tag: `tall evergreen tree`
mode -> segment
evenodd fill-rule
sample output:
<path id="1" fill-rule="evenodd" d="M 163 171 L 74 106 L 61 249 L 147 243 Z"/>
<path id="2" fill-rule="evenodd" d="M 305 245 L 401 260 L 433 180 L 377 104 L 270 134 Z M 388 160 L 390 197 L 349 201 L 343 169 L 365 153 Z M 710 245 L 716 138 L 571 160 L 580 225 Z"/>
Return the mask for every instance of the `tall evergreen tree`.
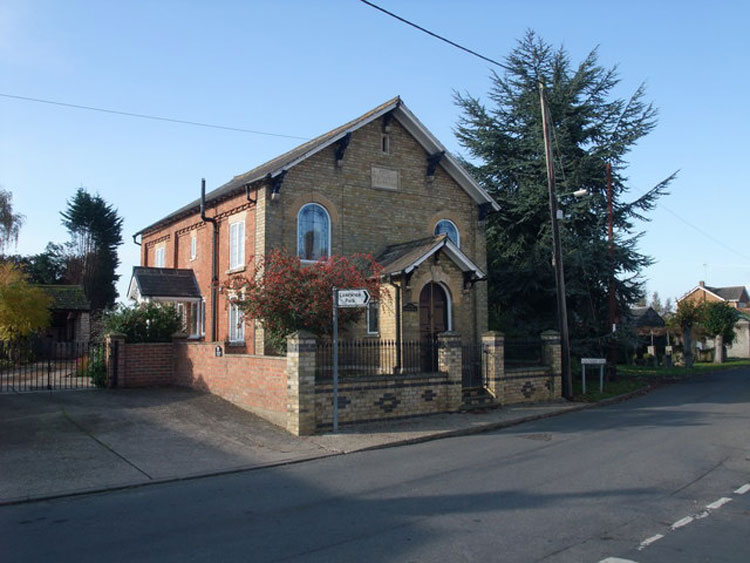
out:
<path id="1" fill-rule="evenodd" d="M 613 274 L 619 311 L 625 311 L 643 296 L 643 282 L 639 273 L 654 260 L 636 250 L 639 234 L 634 234 L 634 220 L 643 220 L 666 189 L 674 174 L 634 200 L 627 201 L 626 156 L 636 142 L 656 127 L 656 109 L 645 101 L 643 85 L 628 99 L 613 98 L 613 91 L 619 81 L 616 68 L 605 69 L 598 64 L 596 49 L 575 67 L 564 48 L 555 49 L 529 30 L 505 60 L 507 70 L 501 75 L 493 73 L 487 104 L 469 94 L 455 93 L 455 102 L 463 112 L 456 129 L 457 138 L 468 153 L 467 167 L 503 208 L 488 219 L 488 258 L 491 326 L 510 333 L 530 333 L 557 327 L 556 301 L 544 145 L 538 83 L 543 82 L 552 119 L 551 128 L 558 199 L 566 217 L 560 223 L 572 344 L 599 343 L 608 332 L 608 283 Z M 614 259 L 610 261 L 607 236 L 606 162 L 613 167 L 614 217 Z M 576 200 L 571 193 L 586 188 L 590 196 Z"/>
<path id="2" fill-rule="evenodd" d="M 67 201 L 67 209 L 61 213 L 63 225 L 68 229 L 71 239 L 67 245 L 68 251 L 66 278 L 72 282 L 82 284 L 93 311 L 112 307 L 118 295 L 115 285 L 120 276 L 115 273 L 120 262 L 117 253 L 117 247 L 122 244 L 122 227 L 123 219 L 118 216 L 117 211 L 97 194 L 92 196 L 83 188 L 79 188 L 71 200 Z"/>

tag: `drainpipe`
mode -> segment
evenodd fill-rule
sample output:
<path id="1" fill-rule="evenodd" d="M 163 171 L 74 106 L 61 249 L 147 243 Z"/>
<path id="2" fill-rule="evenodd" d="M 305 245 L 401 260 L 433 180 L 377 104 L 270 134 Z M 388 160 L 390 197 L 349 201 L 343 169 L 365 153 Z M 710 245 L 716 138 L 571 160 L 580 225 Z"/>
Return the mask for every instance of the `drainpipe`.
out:
<path id="1" fill-rule="evenodd" d="M 397 353 L 396 360 L 396 364 L 394 368 L 394 373 L 400 373 L 402 364 L 402 354 L 403 352 L 401 344 L 402 339 L 401 320 L 401 286 L 397 285 L 393 282 L 393 276 L 389 276 L 389 283 L 395 290 L 395 313 L 396 335 L 396 349 Z M 402 284 L 404 279 L 402 275 Z"/>
<path id="2" fill-rule="evenodd" d="M 212 312 L 211 319 L 211 341 L 215 342 L 217 338 L 218 318 L 217 312 L 218 290 L 218 231 L 219 227 L 218 222 L 215 218 L 207 217 L 205 213 L 205 177 L 201 182 L 200 216 L 203 221 L 213 224 L 212 235 L 212 253 L 211 257 L 212 265 L 211 294 L 211 308 Z"/>

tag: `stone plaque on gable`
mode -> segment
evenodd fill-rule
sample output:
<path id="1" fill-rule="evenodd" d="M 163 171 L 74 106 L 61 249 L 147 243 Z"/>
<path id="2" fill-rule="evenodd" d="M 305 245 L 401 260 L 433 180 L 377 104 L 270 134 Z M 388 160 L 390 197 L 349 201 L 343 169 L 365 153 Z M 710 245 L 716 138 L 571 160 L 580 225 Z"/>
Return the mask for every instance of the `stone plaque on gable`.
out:
<path id="1" fill-rule="evenodd" d="M 376 166 L 372 166 L 371 170 L 372 186 L 374 188 L 397 190 L 399 182 L 399 174 L 398 170 L 389 169 Z"/>

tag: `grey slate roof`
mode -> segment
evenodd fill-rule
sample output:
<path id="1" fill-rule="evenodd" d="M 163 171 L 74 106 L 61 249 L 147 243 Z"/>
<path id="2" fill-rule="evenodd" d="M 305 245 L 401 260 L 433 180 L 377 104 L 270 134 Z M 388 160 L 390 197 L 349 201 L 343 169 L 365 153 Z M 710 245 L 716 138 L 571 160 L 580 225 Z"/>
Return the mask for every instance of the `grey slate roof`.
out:
<path id="1" fill-rule="evenodd" d="M 632 307 L 630 312 L 633 326 L 638 327 L 661 327 L 665 326 L 665 320 L 650 306 L 643 306 L 641 307 Z"/>
<path id="2" fill-rule="evenodd" d="M 473 261 L 451 242 L 445 234 L 433 236 L 388 246 L 374 258 L 384 268 L 383 275 L 408 273 L 420 265 L 426 259 L 442 249 L 463 272 L 472 272 L 474 279 L 484 279 L 485 275 Z"/>
<path id="3" fill-rule="evenodd" d="M 243 174 L 239 175 L 220 187 L 206 194 L 206 204 L 213 204 L 242 192 L 245 186 L 269 177 L 274 177 L 346 135 L 377 118 L 390 112 L 429 150 L 446 150 L 406 107 L 398 95 L 355 119 L 309 141 Z M 499 206 L 490 195 L 471 178 L 454 157 L 447 152 L 440 164 L 478 203 L 487 203 L 495 210 L 499 210 Z M 137 232 L 136 235 L 150 231 L 162 225 L 199 212 L 201 199 L 197 199 Z"/>
<path id="4" fill-rule="evenodd" d="M 133 279 L 136 283 L 141 296 L 151 298 L 201 298 L 200 289 L 192 269 L 180 269 L 145 267 L 135 266 L 133 270 Z"/>
<path id="5" fill-rule="evenodd" d="M 53 299 L 51 309 L 56 310 L 81 311 L 90 311 L 90 304 L 85 295 L 83 287 L 79 285 L 39 285 L 39 287 Z"/>
<path id="6" fill-rule="evenodd" d="M 206 203 L 213 203 L 236 194 L 243 190 L 246 184 L 253 183 L 279 171 L 286 166 L 312 152 L 325 143 L 348 130 L 355 129 L 362 123 L 368 121 L 372 116 L 389 111 L 402 102 L 398 96 L 380 105 L 361 116 L 324 134 L 304 143 L 281 155 L 243 174 L 239 175 L 220 187 L 206 194 Z M 135 234 L 146 232 L 159 225 L 199 211 L 200 207 L 200 199 L 197 199 Z"/>
<path id="7" fill-rule="evenodd" d="M 390 245 L 374 258 L 384 269 L 384 274 L 391 274 L 400 273 L 411 265 L 422 256 L 431 250 L 436 244 L 447 236 L 441 233 L 441 235 L 428 237 L 394 245 Z"/>
<path id="8" fill-rule="evenodd" d="M 706 289 L 711 292 L 728 301 L 739 301 L 748 302 L 748 295 L 744 286 L 718 287 L 712 287 L 706 286 Z"/>

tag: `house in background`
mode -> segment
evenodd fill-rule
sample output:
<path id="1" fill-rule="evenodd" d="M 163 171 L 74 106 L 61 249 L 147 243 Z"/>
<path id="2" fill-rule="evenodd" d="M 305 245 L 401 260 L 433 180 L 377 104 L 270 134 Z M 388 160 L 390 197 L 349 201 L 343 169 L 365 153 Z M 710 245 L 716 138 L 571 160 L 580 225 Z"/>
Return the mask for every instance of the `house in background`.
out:
<path id="1" fill-rule="evenodd" d="M 632 329 L 636 336 L 635 348 L 634 352 L 638 359 L 642 358 L 644 353 L 650 353 L 655 356 L 660 357 L 664 355 L 665 351 L 665 346 L 668 345 L 666 324 L 664 318 L 651 306 L 631 307 L 628 321 L 628 325 Z"/>
<path id="2" fill-rule="evenodd" d="M 141 267 L 135 268 L 131 288 L 134 297 L 190 303 L 190 319 L 205 319 L 206 327 L 196 327 L 195 336 L 228 343 L 229 351 L 263 354 L 267 343 L 260 323 L 242 323 L 242 315 L 223 285 L 234 275 L 254 275 L 254 258 L 262 258 L 275 248 L 294 253 L 304 262 L 312 262 L 332 255 L 373 254 L 385 268 L 382 305 L 372 304 L 362 322 L 348 330 L 349 338 L 376 338 L 400 341 L 427 339 L 450 329 L 461 334 L 465 342 L 478 342 L 487 327 L 485 220 L 489 213 L 500 209 L 497 203 L 481 188 L 397 96 L 355 119 L 233 179 L 205 195 L 204 205 L 199 198 L 137 232 L 141 239 Z M 189 277 L 191 271 L 197 288 L 188 295 L 167 289 L 170 283 L 181 284 Z M 157 280 L 160 289 L 154 289 L 147 280 Z"/>
<path id="3" fill-rule="evenodd" d="M 697 303 L 714 302 L 723 302 L 737 309 L 740 314 L 740 318 L 735 326 L 735 342 L 730 346 L 726 347 L 728 357 L 745 358 L 750 358 L 750 297 L 745 286 L 717 287 L 706 286 L 704 281 L 700 281 L 698 285 L 677 300 L 678 304 L 684 301 Z"/>
<path id="4" fill-rule="evenodd" d="M 45 334 L 51 337 L 55 343 L 88 343 L 90 339 L 90 304 L 86 297 L 82 285 L 38 285 L 42 290 L 52 298 L 51 313 L 51 324 Z"/>

